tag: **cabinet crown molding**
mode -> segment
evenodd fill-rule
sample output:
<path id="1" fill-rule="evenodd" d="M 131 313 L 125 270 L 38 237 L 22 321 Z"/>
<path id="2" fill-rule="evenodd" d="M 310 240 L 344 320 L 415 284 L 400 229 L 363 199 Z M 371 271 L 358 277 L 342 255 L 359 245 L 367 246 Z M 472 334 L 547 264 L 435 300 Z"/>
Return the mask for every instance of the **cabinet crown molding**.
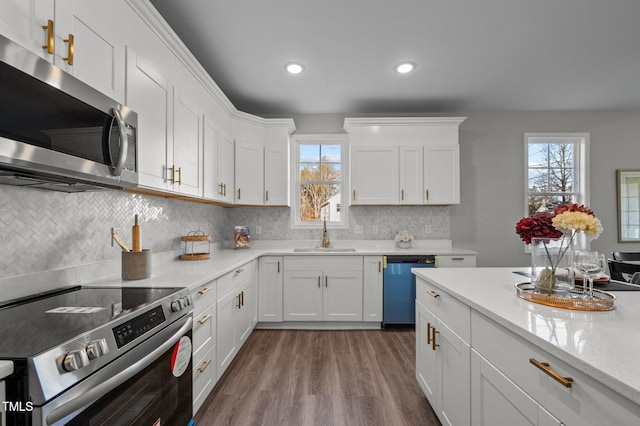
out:
<path id="1" fill-rule="evenodd" d="M 344 130 L 348 132 L 352 127 L 379 126 L 431 126 L 454 125 L 459 125 L 466 120 L 467 117 L 377 117 L 351 118 L 347 117 L 344 121 Z"/>

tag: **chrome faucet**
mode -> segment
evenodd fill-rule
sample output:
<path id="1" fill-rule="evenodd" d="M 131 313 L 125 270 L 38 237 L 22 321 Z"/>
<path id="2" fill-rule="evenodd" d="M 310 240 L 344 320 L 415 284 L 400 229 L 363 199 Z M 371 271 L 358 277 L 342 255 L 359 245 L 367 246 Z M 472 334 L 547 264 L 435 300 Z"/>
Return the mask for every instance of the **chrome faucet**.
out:
<path id="1" fill-rule="evenodd" d="M 330 241 L 327 230 L 326 223 L 326 216 L 323 221 L 323 233 L 321 247 L 324 248 L 329 248 L 330 246 Z"/>

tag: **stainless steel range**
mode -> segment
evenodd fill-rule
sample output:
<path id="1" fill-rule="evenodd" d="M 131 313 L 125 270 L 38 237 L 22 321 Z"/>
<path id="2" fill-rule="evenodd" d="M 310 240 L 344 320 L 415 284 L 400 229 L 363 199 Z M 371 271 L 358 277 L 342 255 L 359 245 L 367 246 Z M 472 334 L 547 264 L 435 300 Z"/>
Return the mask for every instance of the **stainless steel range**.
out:
<path id="1" fill-rule="evenodd" d="M 189 289 L 171 288 L 131 288 L 71 287 L 65 289 L 7 303 L 0 307 L 0 359 L 14 362 L 14 373 L 5 379 L 7 402 L 2 402 L 6 412 L 7 424 L 14 425 L 95 425 L 186 425 L 192 422 L 192 378 L 191 355 L 192 301 Z"/>

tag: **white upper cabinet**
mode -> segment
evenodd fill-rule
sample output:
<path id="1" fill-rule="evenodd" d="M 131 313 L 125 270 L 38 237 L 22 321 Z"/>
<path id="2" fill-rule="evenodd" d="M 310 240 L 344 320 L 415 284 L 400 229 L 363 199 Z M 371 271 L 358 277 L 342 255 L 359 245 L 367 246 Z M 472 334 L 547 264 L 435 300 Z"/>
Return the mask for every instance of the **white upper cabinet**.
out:
<path id="1" fill-rule="evenodd" d="M 170 170 L 170 177 L 173 191 L 194 196 L 202 196 L 202 164 L 201 159 L 202 151 L 201 124 L 202 116 L 194 102 L 186 95 L 176 89 L 174 93 L 173 127 L 174 131 L 173 160 Z"/>
<path id="2" fill-rule="evenodd" d="M 434 146 L 424 146 L 424 204 L 460 204 L 460 192 L 459 145 L 434 145 Z"/>
<path id="3" fill-rule="evenodd" d="M 263 204 L 263 193 L 264 183 L 263 179 L 264 173 L 264 148 L 262 145 L 240 141 L 236 141 L 235 146 L 235 164 L 236 204 L 259 205 Z"/>
<path id="4" fill-rule="evenodd" d="M 204 198 L 215 200 L 219 199 L 222 193 L 222 186 L 219 182 L 218 177 L 218 157 L 220 133 L 213 120 L 205 116 L 204 118 L 203 141 L 203 194 Z"/>
<path id="5" fill-rule="evenodd" d="M 271 206 L 289 206 L 289 179 L 290 168 L 289 164 L 290 136 L 295 129 L 293 120 L 289 119 L 267 119 L 265 125 L 264 181 L 264 205 Z"/>
<path id="6" fill-rule="evenodd" d="M 138 113 L 138 126 L 137 130 L 138 150 L 138 165 L 139 185 L 163 190 L 167 190 L 167 155 L 169 151 L 173 153 L 172 137 L 170 137 L 171 111 L 173 92 L 170 87 L 168 77 L 162 72 L 161 68 L 128 46 L 127 51 L 127 85 L 126 104 Z"/>
<path id="7" fill-rule="evenodd" d="M 352 205 L 375 205 L 398 204 L 399 196 L 398 191 L 399 185 L 398 166 L 398 146 L 364 145 L 351 145 L 351 188 L 350 201 Z"/>
<path id="8" fill-rule="evenodd" d="M 124 80 L 125 62 L 124 41 L 118 25 L 122 7 L 122 1 L 108 2 L 97 0 L 37 0 L 33 1 L 15 0 L 3 0 L 0 4 L 0 23 L 2 23 L 2 34 L 8 37 L 86 83 L 109 96 L 121 102 L 124 98 Z"/>
<path id="9" fill-rule="evenodd" d="M 459 189 L 459 158 L 458 129 L 464 118 L 346 118 L 344 126 L 350 137 L 351 167 L 351 190 L 350 199 L 352 205 L 393 205 L 456 204 L 460 202 Z"/>
<path id="10" fill-rule="evenodd" d="M 220 201 L 231 204 L 234 202 L 235 196 L 235 148 L 233 138 L 228 134 L 222 133 L 219 142 L 218 175 L 220 195 L 219 196 Z"/>

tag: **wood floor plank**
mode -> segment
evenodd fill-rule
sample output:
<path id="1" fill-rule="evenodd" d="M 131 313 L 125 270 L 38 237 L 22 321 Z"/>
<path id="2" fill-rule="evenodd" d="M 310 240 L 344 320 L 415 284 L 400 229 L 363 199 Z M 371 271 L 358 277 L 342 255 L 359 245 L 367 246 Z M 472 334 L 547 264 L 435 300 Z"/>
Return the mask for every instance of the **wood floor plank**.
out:
<path id="1" fill-rule="evenodd" d="M 440 425 L 431 407 L 421 391 L 415 378 L 415 332 L 405 330 L 344 330 L 330 331 L 308 330 L 255 330 L 207 399 L 195 417 L 197 426 L 234 425 L 296 426 L 317 425 L 359 425 L 404 426 L 408 425 L 433 426 Z"/>

